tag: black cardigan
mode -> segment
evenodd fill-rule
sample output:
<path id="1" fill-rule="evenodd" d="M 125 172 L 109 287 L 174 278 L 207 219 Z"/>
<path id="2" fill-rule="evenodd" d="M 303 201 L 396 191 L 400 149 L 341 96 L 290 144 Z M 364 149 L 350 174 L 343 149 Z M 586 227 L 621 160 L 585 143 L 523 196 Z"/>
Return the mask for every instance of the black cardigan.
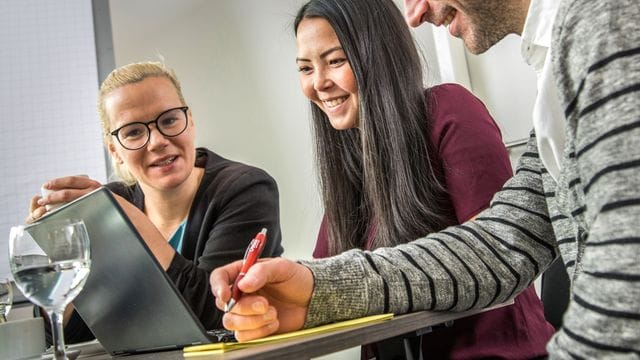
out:
<path id="1" fill-rule="evenodd" d="M 278 191 L 275 180 L 263 170 L 226 159 L 204 148 L 197 148 L 196 167 L 204 167 L 205 171 L 190 210 L 184 235 L 181 255 L 177 252 L 166 272 L 206 329 L 221 328 L 222 312 L 215 307 L 215 301 L 210 289 L 209 274 L 215 268 L 242 258 L 246 248 L 257 232 L 264 227 L 268 229 L 268 239 L 262 254 L 263 258 L 282 255 Z M 79 316 L 75 312 L 65 328 L 65 338 L 68 343 L 90 340 L 94 337 Z M 138 185 L 127 186 L 120 182 L 106 184 L 110 190 L 126 199 L 144 212 L 144 195 Z"/>

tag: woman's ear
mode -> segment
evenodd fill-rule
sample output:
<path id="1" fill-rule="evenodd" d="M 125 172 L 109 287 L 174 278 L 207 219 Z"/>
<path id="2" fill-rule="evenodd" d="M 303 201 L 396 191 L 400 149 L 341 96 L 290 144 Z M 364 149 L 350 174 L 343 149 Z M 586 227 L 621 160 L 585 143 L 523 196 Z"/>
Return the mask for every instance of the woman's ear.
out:
<path id="1" fill-rule="evenodd" d="M 122 164 L 123 164 L 123 161 L 118 153 L 114 144 L 112 141 L 109 141 L 107 145 L 110 155 L 114 158 L 117 163 Z"/>
<path id="2" fill-rule="evenodd" d="M 188 119 L 191 120 L 191 126 L 195 126 L 195 122 L 193 117 L 191 109 L 189 108 L 187 111 L 188 115 Z"/>

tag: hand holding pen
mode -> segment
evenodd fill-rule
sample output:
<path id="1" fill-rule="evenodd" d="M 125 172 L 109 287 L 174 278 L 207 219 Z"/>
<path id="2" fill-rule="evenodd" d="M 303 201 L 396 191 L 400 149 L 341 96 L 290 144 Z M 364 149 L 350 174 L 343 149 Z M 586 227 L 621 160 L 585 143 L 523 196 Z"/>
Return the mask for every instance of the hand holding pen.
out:
<path id="1" fill-rule="evenodd" d="M 244 277 L 241 284 L 245 294 L 238 299 L 233 309 L 224 315 L 224 327 L 233 331 L 237 340 L 241 342 L 274 334 L 298 330 L 303 327 L 307 314 L 314 286 L 314 278 L 310 269 L 300 263 L 280 257 L 257 261 Z M 210 277 L 211 290 L 216 299 L 216 306 L 223 311 L 232 296 L 232 286 L 242 270 L 244 260 L 240 260 L 214 269 Z"/>
<path id="2" fill-rule="evenodd" d="M 267 229 L 263 228 L 254 238 L 250 243 L 245 253 L 242 267 L 240 273 L 235 280 L 232 289 L 232 295 L 230 300 L 225 306 L 224 312 L 229 312 L 240 297 L 242 293 L 238 286 L 238 282 L 242 279 L 250 268 L 257 260 L 260 256 L 265 246 Z"/>

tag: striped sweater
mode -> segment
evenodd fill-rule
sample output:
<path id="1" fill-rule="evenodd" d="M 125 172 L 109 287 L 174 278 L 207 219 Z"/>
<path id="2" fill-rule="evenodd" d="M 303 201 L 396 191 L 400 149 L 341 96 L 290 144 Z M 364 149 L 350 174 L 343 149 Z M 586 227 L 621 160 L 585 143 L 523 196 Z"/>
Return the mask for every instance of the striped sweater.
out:
<path id="1" fill-rule="evenodd" d="M 373 252 L 352 250 L 332 258 L 302 262 L 314 272 L 315 286 L 305 326 L 385 312 L 403 313 L 419 310 L 460 311 L 504 302 L 529 285 L 556 256 L 561 256 L 572 281 L 571 300 L 561 328 L 548 345 L 550 358 L 640 358 L 640 8 L 636 0 L 564 0 L 555 21 L 552 48 L 554 71 L 566 117 L 566 144 L 559 178 L 556 182 L 547 172 L 539 158 L 533 132 L 526 152 L 519 161 L 515 175 L 494 198 L 490 207 L 475 220 L 393 248 L 380 248 Z"/>

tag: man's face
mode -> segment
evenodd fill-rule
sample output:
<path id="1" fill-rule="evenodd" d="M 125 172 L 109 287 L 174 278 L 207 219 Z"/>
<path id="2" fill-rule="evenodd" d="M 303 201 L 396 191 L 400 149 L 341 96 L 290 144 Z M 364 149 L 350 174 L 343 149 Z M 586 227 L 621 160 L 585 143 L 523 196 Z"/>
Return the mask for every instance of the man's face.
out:
<path id="1" fill-rule="evenodd" d="M 462 39 L 469 52 L 476 54 L 483 53 L 508 34 L 513 33 L 520 34 L 524 26 L 530 0 L 404 0 L 405 8 L 405 14 L 408 24 L 414 28 L 427 21 L 437 26 L 447 26 L 451 35 Z"/>

